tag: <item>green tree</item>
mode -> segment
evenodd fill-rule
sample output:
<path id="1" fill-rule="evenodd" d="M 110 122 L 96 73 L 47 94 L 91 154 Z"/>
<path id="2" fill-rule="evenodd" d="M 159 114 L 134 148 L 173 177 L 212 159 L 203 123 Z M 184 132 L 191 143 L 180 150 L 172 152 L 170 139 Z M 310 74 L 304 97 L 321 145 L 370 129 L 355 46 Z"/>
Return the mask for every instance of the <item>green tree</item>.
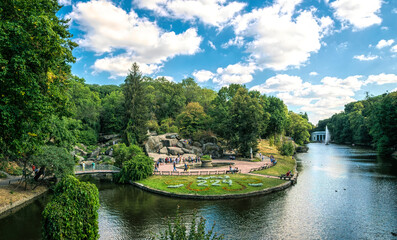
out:
<path id="1" fill-rule="evenodd" d="M 269 96 L 271 97 L 268 97 L 269 104 L 267 104 L 267 109 L 266 107 L 265 112 L 268 112 L 270 115 L 269 123 L 266 132 L 266 136 L 270 136 L 283 133 L 285 130 L 287 122 L 288 114 L 288 110 L 282 100 L 276 97 Z"/>
<path id="2" fill-rule="evenodd" d="M 118 180 L 122 183 L 127 183 L 130 181 L 136 181 L 147 178 L 148 177 L 152 175 L 154 167 L 154 163 L 152 159 L 149 157 L 143 154 L 139 154 L 134 156 L 133 155 L 132 159 L 127 161 L 123 163 L 122 169 L 120 173 L 120 180 Z"/>
<path id="3" fill-rule="evenodd" d="M 125 83 L 123 89 L 124 94 L 125 98 L 125 124 L 123 136 L 124 141 L 129 145 L 132 144 L 142 144 L 146 137 L 147 128 L 146 124 L 149 119 L 149 114 L 148 110 L 146 92 L 143 78 L 138 66 L 135 62 L 132 66 L 127 77 L 126 76 Z"/>
<path id="4" fill-rule="evenodd" d="M 45 168 L 45 172 L 48 177 L 53 175 L 57 178 L 61 178 L 67 175 L 73 174 L 75 162 L 71 154 L 66 151 L 66 149 L 54 146 L 44 146 L 40 152 L 32 157 L 32 161 L 37 167 L 41 167 Z"/>
<path id="5" fill-rule="evenodd" d="M 105 96 L 102 100 L 102 108 L 100 117 L 101 129 L 101 133 L 109 134 L 116 133 L 121 133 L 123 128 L 124 106 L 125 99 L 123 93 L 120 91 L 113 91 Z"/>
<path id="6" fill-rule="evenodd" d="M 115 166 L 120 167 L 122 167 L 124 162 L 131 160 L 134 156 L 140 155 L 144 154 L 143 150 L 138 146 L 137 145 L 133 145 L 127 146 L 123 143 L 122 143 L 115 146 L 114 147 L 114 154 L 113 154 L 115 158 Z"/>
<path id="7" fill-rule="evenodd" d="M 263 115 L 263 109 L 259 102 L 257 98 L 252 98 L 246 88 L 239 88 L 234 96 L 231 100 L 230 119 L 230 127 L 231 135 L 230 144 L 232 148 L 238 149 L 240 153 L 244 156 L 250 156 L 250 149 L 252 148 L 254 154 L 257 150 L 258 141 L 257 141 L 261 131 L 261 119 Z"/>
<path id="8" fill-rule="evenodd" d="M 0 148 L 5 158 L 22 158 L 26 160 L 42 144 L 45 133 L 40 130 L 43 119 L 54 113 L 64 113 L 67 99 L 65 93 L 67 85 L 67 78 L 70 73 L 70 63 L 75 61 L 71 50 L 78 45 L 69 40 L 71 36 L 68 30 L 67 20 L 59 19 L 56 14 L 60 7 L 56 1 L 48 0 L 27 1 L 23 0 L 2 0 L 0 4 L 0 109 Z"/>
<path id="9" fill-rule="evenodd" d="M 197 131 L 201 130 L 205 130 L 208 121 L 208 117 L 204 111 L 203 107 L 198 103 L 196 102 L 192 102 L 187 105 L 185 109 L 177 118 L 177 124 L 179 127 L 179 132 L 183 135 L 187 137 L 192 138 Z"/>
<path id="10" fill-rule="evenodd" d="M 67 176 L 60 181 L 56 186 L 52 200 L 47 204 L 43 212 L 43 229 L 42 233 L 43 239 L 53 240 L 64 239 L 73 239 L 78 240 L 83 239 L 87 240 L 99 238 L 98 229 L 98 221 L 99 197 L 99 193 L 97 188 L 94 184 L 83 182 L 81 182 L 72 176 Z"/>
<path id="11" fill-rule="evenodd" d="M 310 142 L 310 135 L 309 131 L 310 131 L 312 126 L 311 125 L 307 120 L 307 119 L 302 117 L 300 114 L 296 114 L 291 111 L 290 110 L 289 115 L 288 122 L 286 132 L 287 135 L 292 137 L 297 144 L 302 145 L 306 143 Z"/>

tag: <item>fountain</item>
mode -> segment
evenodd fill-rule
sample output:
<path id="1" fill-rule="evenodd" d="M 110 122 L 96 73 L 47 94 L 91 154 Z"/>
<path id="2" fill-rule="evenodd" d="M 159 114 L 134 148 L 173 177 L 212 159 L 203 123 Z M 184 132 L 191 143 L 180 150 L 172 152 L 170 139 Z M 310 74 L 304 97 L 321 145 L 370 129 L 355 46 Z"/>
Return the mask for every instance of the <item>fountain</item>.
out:
<path id="1" fill-rule="evenodd" d="M 331 139 L 331 135 L 329 131 L 327 126 L 326 125 L 326 129 L 325 133 L 326 131 L 325 136 L 325 144 L 328 145 L 329 144 Z"/>

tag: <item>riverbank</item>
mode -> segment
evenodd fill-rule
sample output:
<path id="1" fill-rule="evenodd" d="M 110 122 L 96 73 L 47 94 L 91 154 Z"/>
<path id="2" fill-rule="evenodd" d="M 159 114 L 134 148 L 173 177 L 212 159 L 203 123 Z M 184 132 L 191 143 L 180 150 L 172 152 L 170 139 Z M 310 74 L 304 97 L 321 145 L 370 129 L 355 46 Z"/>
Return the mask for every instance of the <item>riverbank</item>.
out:
<path id="1" fill-rule="evenodd" d="M 29 204 L 36 199 L 45 194 L 48 190 L 48 188 L 43 186 L 39 186 L 33 190 L 31 190 L 32 185 L 28 185 L 27 191 L 24 190 L 24 186 L 20 185 L 17 183 L 12 183 L 14 184 L 4 185 L 0 186 L 0 218 L 3 218 L 19 210 L 23 207 Z"/>

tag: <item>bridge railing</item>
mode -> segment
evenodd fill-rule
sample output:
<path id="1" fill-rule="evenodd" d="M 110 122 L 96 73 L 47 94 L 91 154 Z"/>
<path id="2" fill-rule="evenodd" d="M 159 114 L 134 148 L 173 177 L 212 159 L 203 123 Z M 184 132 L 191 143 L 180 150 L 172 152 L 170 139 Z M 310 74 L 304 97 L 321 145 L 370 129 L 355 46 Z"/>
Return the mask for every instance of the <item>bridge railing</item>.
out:
<path id="1" fill-rule="evenodd" d="M 94 164 L 96 165 L 94 166 L 91 164 L 86 164 L 83 170 L 83 166 L 80 164 L 81 165 L 76 165 L 74 170 L 76 171 L 74 172 L 91 171 L 120 171 L 121 169 L 115 166 L 111 165 Z"/>

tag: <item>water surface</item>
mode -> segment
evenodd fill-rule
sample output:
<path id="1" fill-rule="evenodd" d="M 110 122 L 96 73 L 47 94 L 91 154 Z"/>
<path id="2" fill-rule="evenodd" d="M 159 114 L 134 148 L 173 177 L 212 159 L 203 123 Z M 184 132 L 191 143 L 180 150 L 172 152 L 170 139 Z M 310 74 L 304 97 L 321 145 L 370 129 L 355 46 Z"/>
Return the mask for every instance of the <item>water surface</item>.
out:
<path id="1" fill-rule="evenodd" d="M 102 239 L 144 239 L 165 229 L 167 216 L 175 216 L 178 205 L 182 216 L 190 223 L 195 211 L 206 218 L 209 228 L 216 221 L 216 231 L 224 234 L 226 239 L 394 239 L 390 232 L 397 232 L 397 171 L 396 160 L 377 157 L 375 152 L 362 148 L 337 145 L 326 145 L 314 143 L 309 145 L 309 152 L 298 155 L 298 163 L 299 177 L 296 185 L 284 191 L 264 196 L 236 200 L 202 201 L 174 199 L 145 192 L 132 186 L 105 184 L 97 184 L 100 190 L 99 231 Z M 40 214 L 45 204 L 45 199 L 34 203 L 11 216 L 0 220 L 0 239 L 40 239 Z"/>

